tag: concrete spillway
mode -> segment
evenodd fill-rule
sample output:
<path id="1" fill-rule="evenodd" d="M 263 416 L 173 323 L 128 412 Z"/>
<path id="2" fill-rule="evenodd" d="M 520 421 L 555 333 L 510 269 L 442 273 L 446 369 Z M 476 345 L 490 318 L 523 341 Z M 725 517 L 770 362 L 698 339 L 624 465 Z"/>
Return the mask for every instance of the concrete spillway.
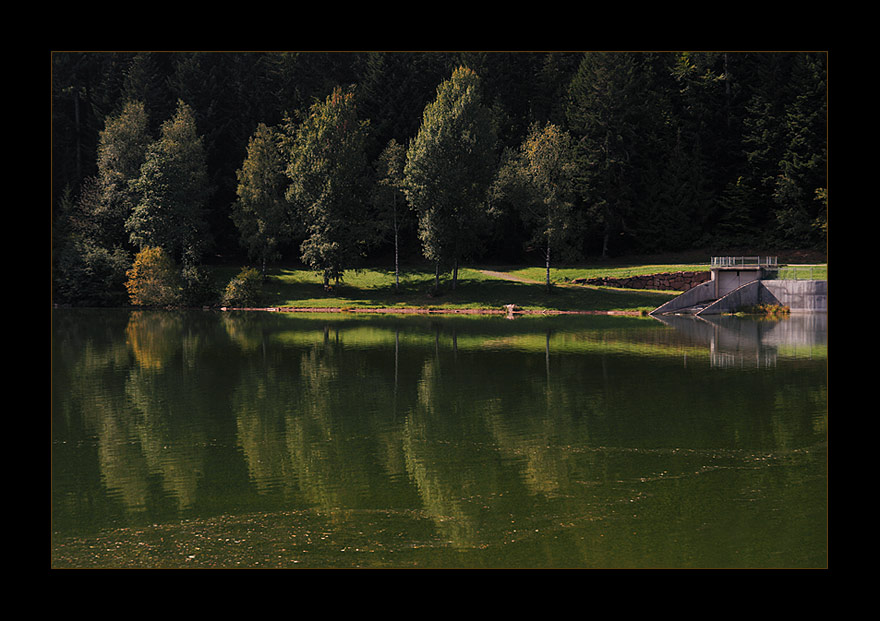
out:
<path id="1" fill-rule="evenodd" d="M 737 312 L 740 308 L 762 304 L 774 304 L 788 307 L 791 312 L 827 312 L 827 280 L 778 280 L 764 278 L 769 274 L 775 275 L 775 271 L 768 271 L 765 265 L 725 265 L 711 267 L 711 280 L 696 286 L 652 311 L 650 315 L 711 315 Z"/>

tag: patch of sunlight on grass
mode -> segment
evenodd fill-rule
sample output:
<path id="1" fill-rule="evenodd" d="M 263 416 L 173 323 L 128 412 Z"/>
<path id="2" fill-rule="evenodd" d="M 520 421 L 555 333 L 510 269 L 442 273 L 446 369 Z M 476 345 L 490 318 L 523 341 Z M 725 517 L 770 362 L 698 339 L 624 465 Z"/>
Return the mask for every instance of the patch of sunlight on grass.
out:
<path id="1" fill-rule="evenodd" d="M 576 278 L 596 278 L 600 277 L 621 278 L 658 273 L 662 273 L 682 271 L 709 271 L 709 264 L 688 264 L 654 265 L 647 264 L 633 266 L 591 265 L 583 266 L 551 268 L 550 273 L 551 283 L 562 283 L 569 282 Z M 546 269 L 542 267 L 529 267 L 509 271 L 513 275 L 544 282 L 546 276 Z"/>
<path id="2" fill-rule="evenodd" d="M 587 287 L 556 287 L 548 294 L 544 285 L 516 282 L 485 274 L 475 268 L 460 268 L 456 289 L 452 290 L 451 273 L 442 274 L 440 292 L 434 293 L 434 272 L 428 269 L 401 269 L 399 287 L 395 287 L 394 269 L 365 269 L 348 271 L 338 285 L 331 283 L 330 291 L 325 291 L 320 274 L 304 268 L 285 267 L 269 270 L 263 289 L 265 306 L 307 308 L 396 308 L 499 309 L 510 303 L 527 310 L 572 311 L 629 311 L 650 310 L 671 299 L 673 294 L 632 290 L 612 290 Z M 558 268 L 552 273 L 556 283 L 562 284 L 572 278 L 589 276 L 580 268 Z M 509 271 L 510 274 L 543 282 L 543 268 L 521 268 Z M 608 268 L 603 268 L 602 274 L 608 275 Z"/>

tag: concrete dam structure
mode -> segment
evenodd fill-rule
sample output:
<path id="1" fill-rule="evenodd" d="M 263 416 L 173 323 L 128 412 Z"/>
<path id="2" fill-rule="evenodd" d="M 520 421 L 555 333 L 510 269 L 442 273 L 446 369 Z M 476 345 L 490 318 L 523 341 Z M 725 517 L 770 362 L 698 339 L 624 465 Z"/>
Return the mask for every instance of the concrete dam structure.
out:
<path id="1" fill-rule="evenodd" d="M 710 269 L 711 276 L 709 280 L 690 289 L 651 312 L 651 316 L 668 315 L 715 315 L 736 312 L 742 308 L 761 304 L 787 306 L 792 313 L 809 312 L 827 312 L 827 280 L 798 280 L 778 279 L 779 266 L 775 257 L 713 257 Z"/>

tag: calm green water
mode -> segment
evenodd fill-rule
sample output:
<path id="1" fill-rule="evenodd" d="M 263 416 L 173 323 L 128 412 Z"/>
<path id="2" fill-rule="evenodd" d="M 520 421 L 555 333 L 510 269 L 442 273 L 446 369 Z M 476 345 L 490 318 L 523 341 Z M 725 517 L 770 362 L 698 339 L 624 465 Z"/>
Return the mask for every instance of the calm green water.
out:
<path id="1" fill-rule="evenodd" d="M 52 313 L 52 567 L 337 568 L 634 568 L 827 567 L 827 315 L 794 316 L 780 323 L 719 317 L 712 323 L 696 319 L 668 325 L 651 318 L 589 317 L 504 318 L 57 310 Z"/>

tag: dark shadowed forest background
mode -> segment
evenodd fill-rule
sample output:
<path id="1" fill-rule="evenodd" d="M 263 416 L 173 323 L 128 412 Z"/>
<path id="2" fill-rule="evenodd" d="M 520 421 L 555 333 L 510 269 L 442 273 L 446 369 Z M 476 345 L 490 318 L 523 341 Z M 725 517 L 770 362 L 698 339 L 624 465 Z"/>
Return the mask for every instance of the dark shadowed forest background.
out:
<path id="1" fill-rule="evenodd" d="M 711 248 L 800 248 L 824 250 L 827 243 L 827 54 L 823 52 L 468 52 L 174 52 L 53 52 L 51 56 L 53 296 L 58 303 L 113 304 L 125 300 L 125 274 L 143 249 L 161 247 L 180 270 L 196 302 L 205 267 L 222 261 L 262 266 L 275 261 L 302 262 L 330 279 L 362 264 L 399 258 L 451 270 L 464 261 L 543 264 L 584 259 Z"/>

